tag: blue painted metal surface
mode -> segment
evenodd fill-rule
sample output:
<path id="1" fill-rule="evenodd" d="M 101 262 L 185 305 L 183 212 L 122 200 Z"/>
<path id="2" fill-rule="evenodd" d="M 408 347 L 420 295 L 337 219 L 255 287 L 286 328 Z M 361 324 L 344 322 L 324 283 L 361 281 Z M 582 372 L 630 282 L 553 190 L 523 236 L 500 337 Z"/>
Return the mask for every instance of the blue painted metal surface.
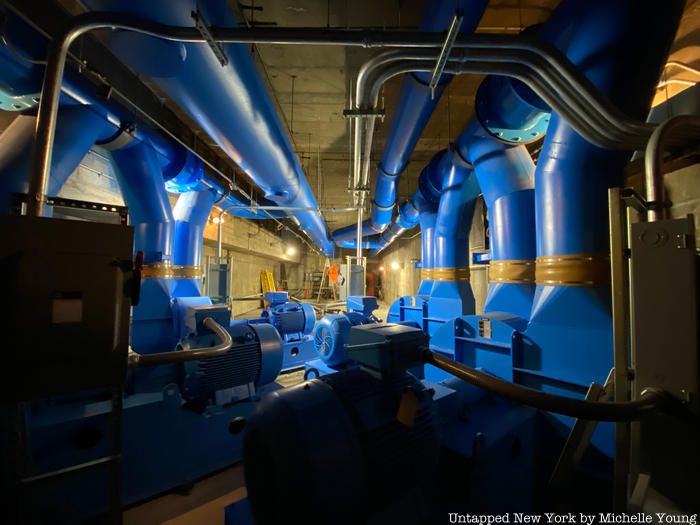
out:
<path id="1" fill-rule="evenodd" d="M 546 134 L 550 118 L 550 108 L 521 81 L 507 77 L 499 76 L 490 76 L 482 82 L 477 93 L 475 110 L 478 119 L 484 128 L 495 138 L 509 144 L 527 144 L 540 139 Z"/>
<path id="2" fill-rule="evenodd" d="M 434 257 L 433 268 L 446 269 L 469 268 L 469 233 L 473 217 L 475 200 L 480 192 L 479 185 L 470 164 L 463 160 L 458 152 L 451 148 L 443 157 L 439 168 L 443 178 L 439 206 L 437 211 L 433 243 Z M 451 281 L 436 277 L 433 281 L 424 321 L 427 327 L 427 333 L 431 334 L 446 321 L 458 315 L 473 313 L 475 308 L 474 296 L 468 281 L 457 279 Z"/>
<path id="3" fill-rule="evenodd" d="M 223 46 L 230 62 L 223 67 L 207 46 L 158 41 L 152 37 L 126 32 L 111 33 L 111 48 L 117 55 L 141 73 L 154 76 L 155 82 L 207 132 L 212 138 L 264 191 L 265 197 L 280 205 L 317 208 L 318 206 L 247 47 L 239 44 L 227 44 Z M 85 3 L 92 9 L 131 13 L 145 19 L 176 26 L 191 26 L 193 4 L 188 0 L 157 0 L 149 2 L 128 3 L 112 0 L 90 0 Z M 333 254 L 333 245 L 329 239 L 325 224 L 320 214 L 314 211 L 298 211 L 293 213 L 300 223 L 300 228 L 328 255 Z M 205 0 L 197 3 L 197 7 L 206 21 L 221 27 L 238 25 L 225 0 Z M 159 63 L 167 53 L 168 68 L 161 68 Z M 143 53 L 145 49 L 160 49 L 158 54 Z"/>
<path id="4" fill-rule="evenodd" d="M 49 195 L 56 195 L 65 182 L 96 142 L 107 141 L 118 133 L 118 129 L 86 106 L 67 106 L 60 109 L 58 118 L 62 125 L 57 128 L 48 191 Z M 19 115 L 0 137 L 0 213 L 9 213 L 11 206 L 13 193 L 27 193 L 28 189 L 29 167 L 36 119 L 28 115 Z"/>
<path id="5" fill-rule="evenodd" d="M 409 158 L 417 143 L 445 88 L 451 79 L 451 75 L 443 75 L 433 94 L 428 86 L 431 77 L 431 73 L 416 73 L 405 76 L 384 149 L 376 174 L 376 183 L 371 215 L 362 225 L 362 235 L 367 236 L 382 232 L 388 227 L 391 222 L 396 199 L 396 191 L 399 177 L 409 163 Z M 424 31 L 446 31 L 458 10 L 464 16 L 460 30 L 461 35 L 473 32 L 480 20 L 487 5 L 488 0 L 441 0 L 427 3 L 421 20 L 420 29 Z M 335 231 L 332 236 L 335 242 L 349 239 L 356 235 L 356 227 L 352 225 Z"/>
<path id="6" fill-rule="evenodd" d="M 352 326 L 358 326 L 364 324 L 380 322 L 373 312 L 379 307 L 375 296 L 349 296 L 346 300 L 346 312 L 325 316 L 315 326 L 313 332 L 314 348 L 315 352 L 325 366 L 319 367 L 315 360 L 306 364 L 306 370 L 320 368 L 327 374 L 326 366 L 334 371 L 339 367 L 348 363 L 349 359 L 345 353 L 345 349 Z"/>
<path id="7" fill-rule="evenodd" d="M 287 291 L 280 292 L 266 292 L 264 298 L 269 304 L 263 311 L 260 318 L 235 320 L 233 324 L 238 323 L 254 325 L 261 324 L 270 324 L 277 330 L 282 339 L 283 359 L 282 370 L 289 370 L 301 367 L 308 361 L 315 357 L 312 332 L 316 323 L 316 314 L 311 304 L 290 301 Z"/>
<path id="8" fill-rule="evenodd" d="M 545 391 L 582 398 L 591 381 L 604 382 L 612 365 L 612 331 L 610 313 L 610 289 L 605 286 L 563 286 L 537 285 L 528 322 L 527 315 L 514 316 L 513 306 L 525 305 L 530 301 L 516 295 L 510 285 L 507 295 L 496 301 L 496 297 L 507 292 L 491 287 L 488 312 L 483 316 L 468 316 L 456 319 L 434 334 L 431 340 L 431 348 L 512 381 Z M 541 30 L 541 34 L 566 53 L 572 62 L 581 66 L 583 73 L 617 105 L 633 117 L 644 118 L 653 87 L 678 23 L 682 3 L 676 2 L 671 7 L 650 3 L 564 0 Z M 601 149 L 586 142 L 558 115 L 553 113 L 535 174 L 536 254 L 540 256 L 607 253 L 608 249 L 607 216 L 607 188 L 621 182 L 629 153 Z M 530 168 L 512 172 L 497 188 L 488 186 L 494 178 L 483 179 L 482 188 L 492 219 L 493 259 L 532 259 L 532 230 L 519 222 L 531 225 L 531 220 L 522 221 L 522 217 L 531 217 L 532 174 Z M 612 454 L 611 425 L 601 425 L 593 438 L 593 444 L 606 454 Z M 490 161 L 496 140 L 488 138 L 481 153 Z M 514 157 L 491 172 L 502 174 L 502 166 L 518 166 Z M 572 419 L 554 416 L 566 429 Z M 501 145 L 505 157 L 518 150 Z M 636 78 L 635 89 L 629 90 L 629 78 Z M 501 314 L 493 311 L 494 304 L 507 313 Z M 493 231 L 499 221 L 505 229 Z M 645 42 L 653 32 L 654 43 Z M 638 52 L 643 48 L 651 51 L 648 55 Z"/>
<path id="9" fill-rule="evenodd" d="M 510 146 L 494 138 L 484 130 L 477 119 L 473 119 L 465 128 L 456 141 L 456 147 L 464 159 L 472 164 L 489 212 L 491 260 L 508 260 L 535 261 L 534 164 L 525 146 Z M 529 318 L 534 290 L 534 284 L 502 283 L 490 283 L 484 311 L 489 312 L 507 312 L 515 314 L 525 319 Z"/>

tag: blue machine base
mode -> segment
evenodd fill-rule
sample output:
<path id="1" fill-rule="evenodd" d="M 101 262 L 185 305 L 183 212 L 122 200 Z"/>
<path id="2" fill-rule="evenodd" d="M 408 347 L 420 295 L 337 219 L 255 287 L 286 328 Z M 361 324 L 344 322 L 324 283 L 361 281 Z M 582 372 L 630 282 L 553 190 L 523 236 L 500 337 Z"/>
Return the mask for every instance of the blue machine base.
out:
<path id="1" fill-rule="evenodd" d="M 314 347 L 313 338 L 311 337 L 305 337 L 302 341 L 297 341 L 283 342 L 283 358 L 282 371 L 286 371 L 298 368 L 304 367 L 305 363 L 317 357 Z"/>
<path id="2" fill-rule="evenodd" d="M 228 426 L 235 417 L 247 418 L 253 411 L 260 396 L 280 387 L 274 383 L 258 391 L 254 398 L 226 406 L 211 406 L 201 413 L 184 406 L 177 386 L 171 384 L 161 393 L 136 394 L 124 397 L 122 425 L 122 505 L 129 505 L 181 487 L 187 487 L 199 479 L 239 461 L 242 456 L 242 433 L 232 435 Z M 110 455 L 110 401 L 99 401 L 91 404 L 73 404 L 37 411 L 31 417 L 28 437 L 32 452 L 32 461 L 37 469 L 30 474 L 35 475 Z M 61 477 L 54 483 L 46 482 L 42 489 L 41 506 L 32 510 L 40 515 L 40 522 L 76 522 L 107 510 L 110 478 L 108 467 L 102 466 L 75 473 L 69 484 Z"/>

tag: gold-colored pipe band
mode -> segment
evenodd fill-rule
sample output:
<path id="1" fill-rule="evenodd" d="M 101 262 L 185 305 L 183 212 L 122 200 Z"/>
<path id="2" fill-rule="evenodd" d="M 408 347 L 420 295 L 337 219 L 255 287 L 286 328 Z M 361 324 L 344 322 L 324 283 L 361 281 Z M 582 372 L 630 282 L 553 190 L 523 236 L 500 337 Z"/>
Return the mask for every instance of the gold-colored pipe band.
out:
<path id="1" fill-rule="evenodd" d="M 489 281 L 493 283 L 510 283 L 521 284 L 534 283 L 535 279 L 535 261 L 531 260 L 491 260 L 489 267 Z"/>
<path id="2" fill-rule="evenodd" d="M 432 279 L 435 281 L 469 281 L 470 273 L 468 266 L 461 268 L 432 268 Z"/>
<path id="3" fill-rule="evenodd" d="M 421 269 L 420 276 L 421 280 L 431 280 L 433 279 L 432 274 L 432 269 Z"/>
<path id="4" fill-rule="evenodd" d="M 594 286 L 610 284 L 610 254 L 575 254 L 573 255 L 545 256 L 537 257 L 535 275 L 537 284 L 544 285 L 573 286 Z"/>
<path id="5" fill-rule="evenodd" d="M 141 271 L 141 275 L 142 279 L 151 278 L 161 278 L 184 279 L 188 278 L 195 279 L 203 278 L 200 266 L 181 266 L 164 263 L 156 263 L 152 264 L 144 265 Z"/>

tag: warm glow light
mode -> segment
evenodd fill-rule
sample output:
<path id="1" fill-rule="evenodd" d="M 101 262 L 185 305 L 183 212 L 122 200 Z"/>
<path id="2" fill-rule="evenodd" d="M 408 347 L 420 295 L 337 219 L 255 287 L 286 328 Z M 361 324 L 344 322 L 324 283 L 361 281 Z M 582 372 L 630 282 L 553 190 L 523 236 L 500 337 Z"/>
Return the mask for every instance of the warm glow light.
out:
<path id="1" fill-rule="evenodd" d="M 286 251 L 286 254 L 289 256 L 293 256 L 296 252 L 296 251 L 295 247 L 291 246 L 289 246 Z"/>
<path id="2" fill-rule="evenodd" d="M 211 220 L 213 224 L 217 224 L 221 223 L 222 224 L 225 222 L 223 218 L 224 217 L 218 217 L 216 216 L 211 219 Z"/>
<path id="3" fill-rule="evenodd" d="M 384 272 L 385 269 L 384 266 L 380 266 L 379 269 L 380 272 Z"/>
<path id="4" fill-rule="evenodd" d="M 392 261 L 390 265 L 390 266 L 392 270 L 396 270 L 400 269 L 400 264 L 396 261 Z"/>

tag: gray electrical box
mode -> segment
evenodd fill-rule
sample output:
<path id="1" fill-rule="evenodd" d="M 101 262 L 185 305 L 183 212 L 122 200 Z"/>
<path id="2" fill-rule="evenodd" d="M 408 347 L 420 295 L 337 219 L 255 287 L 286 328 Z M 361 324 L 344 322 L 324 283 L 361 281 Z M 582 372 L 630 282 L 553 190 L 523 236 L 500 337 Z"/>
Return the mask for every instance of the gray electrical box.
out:
<path id="1" fill-rule="evenodd" d="M 113 387 L 121 383 L 125 376 L 128 349 L 131 297 L 139 289 L 132 272 L 133 229 L 129 226 L 22 216 L 2 216 L 0 220 L 0 267 L 7 284 L 5 297 L 3 366 L 7 379 L 2 382 L 3 402 L 41 398 L 50 395 L 100 387 Z"/>
<path id="2" fill-rule="evenodd" d="M 684 403 L 689 410 L 697 415 L 700 411 L 699 387 L 700 383 L 700 363 L 698 353 L 698 291 L 697 272 L 698 256 L 696 251 L 694 222 L 692 215 L 682 219 L 635 223 L 631 225 L 630 241 L 631 328 L 632 355 L 630 365 L 633 371 L 632 398 L 638 398 L 645 388 L 656 387 L 665 390 Z M 634 426 L 633 451 L 634 471 L 648 475 L 653 488 L 662 493 L 673 497 L 675 503 L 683 508 L 692 508 L 697 505 L 698 487 L 697 473 L 700 469 L 700 454 L 697 446 L 700 434 L 696 425 L 683 418 L 660 414 L 645 418 Z"/>

